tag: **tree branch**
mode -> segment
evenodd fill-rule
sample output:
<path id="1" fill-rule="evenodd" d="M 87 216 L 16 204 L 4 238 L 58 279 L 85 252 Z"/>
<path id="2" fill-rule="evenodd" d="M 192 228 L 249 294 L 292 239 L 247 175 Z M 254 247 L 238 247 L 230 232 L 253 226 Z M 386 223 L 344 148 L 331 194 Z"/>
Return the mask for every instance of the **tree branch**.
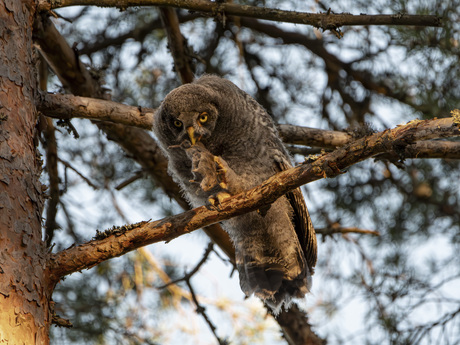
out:
<path id="1" fill-rule="evenodd" d="M 185 281 L 188 287 L 192 297 L 192 299 L 196 307 L 196 313 L 201 315 L 209 327 L 211 331 L 220 345 L 229 345 L 230 343 L 226 340 L 220 338 L 217 333 L 217 329 L 216 327 L 212 322 L 206 313 L 205 307 L 202 306 L 199 302 L 197 298 L 193 288 L 191 284 L 190 277 L 186 277 Z"/>
<path id="2" fill-rule="evenodd" d="M 151 129 L 153 124 L 154 109 L 148 108 L 134 107 L 111 101 L 100 99 L 85 97 L 81 97 L 68 94 L 64 95 L 56 94 L 47 94 L 42 96 L 38 109 L 46 115 L 50 117 L 62 119 L 83 118 L 98 121 L 108 121 L 119 124 L 132 126 L 145 129 Z"/>
<path id="3" fill-rule="evenodd" d="M 387 15 L 354 15 L 346 13 L 339 14 L 335 14 L 329 11 L 326 13 L 311 13 L 291 11 L 230 3 L 214 2 L 202 0 L 184 0 L 180 1 L 172 0 L 39 0 L 38 11 L 48 11 L 52 9 L 70 6 L 90 6 L 115 7 L 123 9 L 132 6 L 159 6 L 172 7 L 207 13 L 212 15 L 248 17 L 283 22 L 310 25 L 326 30 L 336 31 L 339 27 L 347 25 L 405 25 L 428 26 L 441 26 L 441 18 L 433 15 L 409 15 L 405 14 Z"/>
<path id="4" fill-rule="evenodd" d="M 345 132 L 325 130 L 291 125 L 287 124 L 280 124 L 278 127 L 279 132 L 283 140 L 283 142 L 296 145 L 310 146 L 333 149 L 344 145 L 348 143 L 352 140 L 352 136 Z"/>
<path id="5" fill-rule="evenodd" d="M 132 39 L 139 42 L 143 42 L 149 34 L 156 30 L 163 29 L 163 25 L 160 19 L 155 18 L 145 23 L 136 23 L 135 27 L 126 33 L 122 33 L 118 36 L 114 37 L 98 37 L 97 41 L 93 43 L 87 43 L 83 42 L 84 46 L 78 51 L 81 55 L 85 54 L 89 55 L 96 52 L 106 49 L 111 46 L 114 47 L 118 47 L 124 44 L 127 40 Z M 200 17 L 202 17 L 195 13 L 178 14 L 178 23 L 184 23 L 193 20 Z"/>
<path id="6" fill-rule="evenodd" d="M 54 236 L 54 232 L 59 226 L 56 220 L 57 209 L 60 199 L 59 183 L 58 164 L 58 158 L 57 143 L 55 133 L 55 128 L 51 118 L 41 115 L 39 118 L 39 127 L 42 128 L 43 140 L 43 144 L 46 154 L 46 169 L 49 179 L 49 198 L 46 207 L 45 238 L 48 248 L 50 246 Z M 42 54 L 40 55 L 39 76 L 39 80 L 40 90 L 47 91 L 48 66 Z"/>
<path id="7" fill-rule="evenodd" d="M 333 234 L 339 233 L 340 234 L 354 233 L 363 234 L 368 234 L 376 236 L 380 236 L 380 232 L 373 230 L 362 229 L 355 227 L 343 227 L 338 223 L 336 222 L 331 224 L 325 228 L 316 228 L 315 231 L 318 235 L 319 234 L 326 236 L 329 236 Z"/>
<path id="8" fill-rule="evenodd" d="M 66 90 L 70 90 L 73 94 L 82 96 L 102 98 L 104 93 L 101 87 L 90 74 L 86 67 L 80 60 L 76 51 L 71 48 L 57 30 L 47 15 L 43 14 L 41 16 L 37 16 L 34 23 L 34 41 L 39 44 L 39 48 L 43 53 L 43 55 L 51 68 L 59 78 Z"/>
<path id="9" fill-rule="evenodd" d="M 276 25 L 271 24 L 250 18 L 241 18 L 238 23 L 247 28 L 277 39 L 281 39 L 284 44 L 297 44 L 304 47 L 323 60 L 326 66 L 325 70 L 330 75 L 328 79 L 335 80 L 331 76 L 337 74 L 343 70 L 355 80 L 359 82 L 367 89 L 377 94 L 384 95 L 404 102 L 406 94 L 395 93 L 393 89 L 383 83 L 377 83 L 374 76 L 366 71 L 355 69 L 352 62 L 345 62 L 335 55 L 329 52 L 326 48 L 324 40 L 312 39 L 299 32 L 285 30 Z"/>
<path id="10" fill-rule="evenodd" d="M 60 119 L 83 118 L 96 121 L 107 121 L 151 130 L 153 124 L 153 116 L 155 109 L 130 106 L 111 101 L 102 100 L 93 98 L 73 96 L 74 95 L 47 94 L 42 96 L 37 108 L 47 116 Z M 324 130 L 306 127 L 281 124 L 278 129 L 285 143 L 290 144 L 310 146 L 331 149 L 345 145 L 352 140 L 352 136 L 344 132 Z M 378 157 L 379 159 L 398 160 L 402 157 L 407 158 L 439 158 L 460 159 L 460 142 L 432 141 L 421 141 L 405 147 L 404 152 L 387 152 L 383 155 Z M 126 136 L 119 136 L 120 139 Z"/>
<path id="11" fill-rule="evenodd" d="M 178 75 L 180 76 L 182 84 L 191 83 L 194 79 L 194 74 L 192 70 L 191 63 L 190 52 L 187 43 L 180 30 L 178 17 L 175 9 L 166 7 L 160 7 L 160 16 L 165 31 L 167 35 L 169 48 L 174 61 L 174 65 Z"/>
<path id="12" fill-rule="evenodd" d="M 326 341 L 320 338 L 311 330 L 311 326 L 305 313 L 299 309 L 297 305 L 293 304 L 290 308 L 288 313 L 286 310 L 282 309 L 276 319 L 280 326 L 282 327 L 284 335 L 289 344 L 297 344 L 320 345 L 325 345 Z M 266 309 L 272 312 L 270 308 Z M 306 324 L 309 327 L 305 327 Z"/>
<path id="13" fill-rule="evenodd" d="M 335 176 L 342 173 L 345 168 L 371 157 L 390 151 L 399 151 L 418 140 L 441 138 L 452 136 L 460 136 L 460 118 L 445 118 L 420 121 L 415 121 L 354 141 L 347 145 L 332 152 L 324 155 L 312 162 L 303 164 L 280 173 L 273 176 L 257 187 L 234 196 L 223 202 L 218 209 L 210 209 L 205 206 L 199 207 L 189 211 L 153 222 L 147 222 L 128 230 L 122 229 L 114 234 L 99 240 L 95 240 L 65 250 L 51 256 L 50 261 L 50 270 L 52 279 L 56 281 L 62 277 L 79 270 L 89 268 L 111 258 L 122 255 L 137 248 L 160 241 L 169 241 L 177 237 L 205 226 L 219 222 L 255 210 L 272 203 L 287 192 L 302 185 L 322 178 Z"/>
<path id="14" fill-rule="evenodd" d="M 195 266 L 191 271 L 185 273 L 184 276 L 174 280 L 172 280 L 163 285 L 157 287 L 157 289 L 163 289 L 169 286 L 169 285 L 176 284 L 183 281 L 188 280 L 190 280 L 199 270 L 207 260 L 210 254 L 213 250 L 213 243 L 209 242 L 207 247 L 202 257 L 202 258 Z"/>

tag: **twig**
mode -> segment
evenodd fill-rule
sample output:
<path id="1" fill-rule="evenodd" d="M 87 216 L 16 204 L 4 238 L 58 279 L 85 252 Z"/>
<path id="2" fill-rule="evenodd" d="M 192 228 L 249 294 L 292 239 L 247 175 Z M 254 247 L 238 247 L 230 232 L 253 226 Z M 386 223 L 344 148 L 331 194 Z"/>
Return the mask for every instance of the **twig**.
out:
<path id="1" fill-rule="evenodd" d="M 380 236 L 380 233 L 378 231 L 372 230 L 361 229 L 356 227 L 343 227 L 338 223 L 336 222 L 332 224 L 325 228 L 316 228 L 315 231 L 318 234 L 327 235 L 331 235 L 337 233 L 343 234 L 350 233 L 368 234 L 376 236 Z"/>
<path id="2" fill-rule="evenodd" d="M 79 176 L 91 187 L 96 190 L 97 190 L 100 188 L 93 183 L 86 177 L 75 168 L 69 163 L 68 162 L 64 160 L 59 158 L 59 162 L 63 164 L 66 168 L 70 169 L 76 173 Z"/>
<path id="3" fill-rule="evenodd" d="M 155 30 L 163 29 L 161 19 L 155 18 L 144 23 L 137 23 L 136 27 L 127 32 L 120 33 L 120 36 L 110 37 L 104 37 L 105 40 L 88 43 L 90 42 L 83 42 L 83 48 L 79 49 L 80 55 L 88 55 L 108 48 L 109 47 L 118 47 L 124 44 L 128 40 L 133 39 L 139 42 L 143 42 L 147 36 L 151 34 Z M 184 23 L 200 17 L 197 13 L 183 13 L 178 15 L 178 19 L 179 23 Z"/>
<path id="4" fill-rule="evenodd" d="M 144 177 L 145 173 L 143 170 L 139 171 L 135 174 L 129 178 L 119 184 L 115 187 L 116 190 L 120 190 L 124 188 L 130 184 Z"/>
<path id="5" fill-rule="evenodd" d="M 59 204 L 64 214 L 67 224 L 67 226 L 66 231 L 70 234 L 74 241 L 74 243 L 80 243 L 83 241 L 82 237 L 75 232 L 74 224 L 70 213 L 67 208 L 66 204 L 61 201 L 63 200 L 60 200 Z"/>
<path id="6" fill-rule="evenodd" d="M 192 277 L 201 267 L 207 260 L 210 254 L 213 250 L 213 243 L 211 242 L 210 241 L 204 253 L 202 258 L 198 263 L 191 271 L 187 273 L 182 277 L 171 281 L 161 286 L 157 287 L 157 289 L 163 289 L 167 287 L 172 284 L 176 284 L 182 281 L 190 280 Z"/>
<path id="7" fill-rule="evenodd" d="M 66 319 L 63 318 L 57 315 L 52 315 L 52 324 L 54 324 L 59 327 L 70 328 L 74 327 L 70 320 Z"/>
<path id="8" fill-rule="evenodd" d="M 59 182 L 57 145 L 53 120 L 42 115 L 40 115 L 40 123 L 42 123 L 43 131 L 43 144 L 46 151 L 46 169 L 49 179 L 49 199 L 47 203 L 45 229 L 47 246 L 50 247 L 54 236 L 54 232 L 59 226 L 56 221 L 57 209 L 60 199 Z M 46 91 L 47 87 L 48 69 L 48 65 L 44 56 L 40 53 L 39 78 L 41 90 Z"/>
<path id="9" fill-rule="evenodd" d="M 196 308 L 196 312 L 201 315 L 207 324 L 220 345 L 227 345 L 230 343 L 226 340 L 221 339 L 217 334 L 216 329 L 216 328 L 212 322 L 208 317 L 203 306 L 200 305 L 196 296 L 193 288 L 190 281 L 190 277 L 186 279 L 185 280 L 185 281 L 188 287 L 192 297 L 192 299 L 195 304 Z"/>
<path id="10" fill-rule="evenodd" d="M 421 339 L 423 339 L 424 335 L 428 333 L 434 328 L 439 326 L 443 327 L 450 321 L 459 315 L 460 315 L 460 308 L 458 308 L 458 309 L 450 313 L 446 313 L 443 317 L 436 321 L 418 326 L 414 327 L 415 328 L 411 331 L 415 333 L 411 336 L 411 343 L 414 344 L 420 343 Z"/>

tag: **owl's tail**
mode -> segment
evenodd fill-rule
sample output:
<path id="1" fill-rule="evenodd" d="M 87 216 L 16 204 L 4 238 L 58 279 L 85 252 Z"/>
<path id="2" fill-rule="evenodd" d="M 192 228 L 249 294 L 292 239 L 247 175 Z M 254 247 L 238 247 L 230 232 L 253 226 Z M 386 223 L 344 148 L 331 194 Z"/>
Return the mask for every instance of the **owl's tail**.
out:
<path id="1" fill-rule="evenodd" d="M 249 296 L 253 294 L 262 299 L 273 311 L 275 315 L 279 313 L 283 305 L 288 308 L 293 298 L 302 298 L 308 293 L 311 286 L 311 275 L 305 263 L 301 249 L 298 247 L 295 257 L 288 258 L 284 257 L 275 257 L 266 253 L 252 253 L 253 255 L 248 255 L 248 253 L 236 253 L 237 261 L 237 266 L 240 277 L 240 285 L 244 293 Z"/>

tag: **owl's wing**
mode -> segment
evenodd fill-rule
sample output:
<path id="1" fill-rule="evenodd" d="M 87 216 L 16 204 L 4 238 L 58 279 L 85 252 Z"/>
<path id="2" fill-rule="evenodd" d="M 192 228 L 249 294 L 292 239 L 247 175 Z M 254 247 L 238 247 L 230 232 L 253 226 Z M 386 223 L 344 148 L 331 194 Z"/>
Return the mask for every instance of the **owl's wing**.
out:
<path id="1" fill-rule="evenodd" d="M 317 244 L 316 235 L 300 188 L 298 188 L 287 193 L 286 196 L 290 203 L 294 213 L 293 216 L 293 223 L 296 233 L 305 256 L 310 273 L 313 274 L 317 259 Z M 278 168 L 281 172 L 290 168 L 290 166 L 284 162 L 277 162 Z"/>

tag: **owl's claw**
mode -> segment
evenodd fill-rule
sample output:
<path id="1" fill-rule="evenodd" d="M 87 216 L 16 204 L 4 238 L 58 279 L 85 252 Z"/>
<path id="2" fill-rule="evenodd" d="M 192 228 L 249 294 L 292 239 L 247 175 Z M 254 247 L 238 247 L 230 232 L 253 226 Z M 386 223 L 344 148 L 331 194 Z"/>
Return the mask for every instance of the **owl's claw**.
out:
<path id="1" fill-rule="evenodd" d="M 227 189 L 228 187 L 227 177 L 227 173 L 229 170 L 227 163 L 221 158 L 217 156 L 214 156 L 214 161 L 216 165 L 216 172 L 220 187 L 223 189 Z"/>
<path id="2" fill-rule="evenodd" d="M 264 206 L 257 210 L 257 213 L 264 218 L 270 209 L 271 208 L 271 204 L 269 205 Z"/>
<path id="3" fill-rule="evenodd" d="M 208 198 L 208 202 L 211 207 L 218 210 L 221 210 L 221 204 L 226 200 L 232 196 L 229 193 L 225 192 L 219 192 L 218 194 L 212 195 Z"/>

